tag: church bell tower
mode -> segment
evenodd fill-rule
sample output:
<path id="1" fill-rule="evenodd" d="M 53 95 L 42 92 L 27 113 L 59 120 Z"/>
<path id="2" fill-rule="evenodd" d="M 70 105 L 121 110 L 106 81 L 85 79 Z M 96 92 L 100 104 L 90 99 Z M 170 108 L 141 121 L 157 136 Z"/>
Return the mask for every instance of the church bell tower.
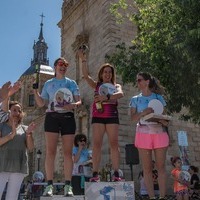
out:
<path id="1" fill-rule="evenodd" d="M 47 57 L 47 51 L 48 47 L 43 36 L 43 18 L 45 17 L 43 14 L 39 16 L 41 16 L 41 20 L 40 27 L 41 25 L 40 31 L 39 38 L 38 36 L 38 40 L 36 43 L 34 40 L 33 51 L 34 49 L 33 59 L 31 61 L 31 66 L 33 66 L 37 64 L 40 65 L 47 65 L 48 67 L 49 63 L 49 59 Z"/>

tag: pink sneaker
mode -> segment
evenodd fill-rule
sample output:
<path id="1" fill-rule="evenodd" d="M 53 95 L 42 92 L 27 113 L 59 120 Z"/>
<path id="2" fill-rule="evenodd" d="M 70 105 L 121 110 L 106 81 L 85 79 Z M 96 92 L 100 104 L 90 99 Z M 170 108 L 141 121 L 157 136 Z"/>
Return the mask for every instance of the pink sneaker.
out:
<path id="1" fill-rule="evenodd" d="M 98 175 L 96 176 L 95 176 L 89 179 L 91 180 L 88 181 L 93 182 L 100 182 L 100 179 Z"/>
<path id="2" fill-rule="evenodd" d="M 112 179 L 113 182 L 119 182 L 123 180 L 119 177 L 113 176 Z"/>

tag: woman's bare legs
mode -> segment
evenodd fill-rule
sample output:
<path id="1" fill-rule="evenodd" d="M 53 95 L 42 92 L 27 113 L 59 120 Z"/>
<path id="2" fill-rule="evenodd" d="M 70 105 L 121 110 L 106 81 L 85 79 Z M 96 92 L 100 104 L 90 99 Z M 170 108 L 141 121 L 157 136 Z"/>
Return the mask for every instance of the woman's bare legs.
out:
<path id="1" fill-rule="evenodd" d="M 54 163 L 57 149 L 57 146 L 59 134 L 57 133 L 49 132 L 45 132 L 46 148 L 45 166 L 47 180 L 53 180 L 54 167 Z"/>
<path id="2" fill-rule="evenodd" d="M 93 172 L 97 172 L 99 171 L 99 167 L 101 159 L 101 150 L 102 146 L 103 138 L 105 131 L 105 126 L 104 124 L 94 123 L 93 126 L 93 139 L 92 156 L 93 168 Z"/>
<path id="3" fill-rule="evenodd" d="M 146 185 L 149 197 L 151 198 L 155 196 L 154 191 L 153 179 L 152 172 L 152 150 L 142 149 L 138 149 L 139 151 L 140 158 L 142 162 L 142 164 L 144 176 L 145 185 Z"/>
<path id="4" fill-rule="evenodd" d="M 166 175 L 165 164 L 167 148 L 158 148 L 160 149 L 155 149 L 154 152 L 155 154 L 156 168 L 158 172 L 158 181 L 160 193 L 160 197 L 165 197 L 166 193 Z"/>
<path id="5" fill-rule="evenodd" d="M 73 165 L 72 152 L 73 145 L 74 139 L 74 135 L 63 135 L 62 138 L 63 151 L 64 157 L 64 172 L 65 180 L 71 181 Z"/>
<path id="6" fill-rule="evenodd" d="M 114 171 L 118 171 L 119 167 L 119 157 L 120 159 L 119 153 L 118 136 L 118 129 L 119 125 L 117 124 L 107 124 L 106 126 L 106 130 L 108 137 L 108 139 L 110 147 L 111 153 L 111 157 L 112 167 Z"/>

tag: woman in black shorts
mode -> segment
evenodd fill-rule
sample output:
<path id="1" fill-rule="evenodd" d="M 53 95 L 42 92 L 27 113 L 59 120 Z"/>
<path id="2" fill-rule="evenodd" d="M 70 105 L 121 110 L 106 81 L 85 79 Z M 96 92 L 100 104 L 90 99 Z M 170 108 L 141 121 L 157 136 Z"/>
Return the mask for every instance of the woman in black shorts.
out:
<path id="1" fill-rule="evenodd" d="M 59 134 L 60 133 L 62 137 L 63 150 L 64 158 L 64 173 L 65 179 L 64 196 L 73 196 L 71 184 L 72 170 L 73 165 L 72 156 L 72 152 L 74 137 L 76 126 L 74 116 L 74 109 L 81 104 L 80 95 L 78 86 L 75 81 L 70 79 L 65 76 L 68 66 L 68 62 L 63 58 L 58 58 L 54 63 L 55 73 L 55 77 L 45 82 L 41 95 L 39 93 L 36 88 L 34 91 L 35 97 L 36 102 L 39 107 L 43 107 L 47 102 L 48 108 L 46 112 L 45 122 L 44 126 L 45 130 L 46 148 L 46 156 L 45 163 L 46 175 L 48 184 L 44 191 L 43 196 L 53 196 L 53 180 L 54 164 L 56 153 Z"/>
<path id="2" fill-rule="evenodd" d="M 117 108 L 118 104 L 117 100 L 123 97 L 123 92 L 120 84 L 116 84 L 116 78 L 115 74 L 114 67 L 108 63 L 103 64 L 100 68 L 98 74 L 98 80 L 96 81 L 90 76 L 87 69 L 87 65 L 86 56 L 81 48 L 78 52 L 79 57 L 82 61 L 82 67 L 83 75 L 89 86 L 94 89 L 95 94 L 94 99 L 92 110 L 92 116 L 93 138 L 93 147 L 92 151 L 93 153 L 92 157 L 93 167 L 93 176 L 89 181 L 97 182 L 100 180 L 98 175 L 99 167 L 101 159 L 101 150 L 103 139 L 104 134 L 107 133 L 110 148 L 111 156 L 112 167 L 114 172 L 112 179 L 114 181 L 120 181 L 119 172 L 118 173 L 119 167 L 119 154 L 118 135 L 119 121 L 118 114 L 118 110 Z"/>

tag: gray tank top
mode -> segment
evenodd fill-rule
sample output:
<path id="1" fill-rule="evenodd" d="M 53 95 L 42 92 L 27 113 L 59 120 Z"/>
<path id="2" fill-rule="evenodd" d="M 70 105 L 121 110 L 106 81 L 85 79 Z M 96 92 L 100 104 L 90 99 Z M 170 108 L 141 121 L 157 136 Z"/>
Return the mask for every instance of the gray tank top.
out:
<path id="1" fill-rule="evenodd" d="M 25 132 L 27 128 L 27 126 L 21 125 L 20 124 L 16 130 L 17 131 L 16 135 L 13 139 L 1 146 L 0 147 L 0 172 L 13 172 L 19 173 L 28 174 L 28 161 L 26 143 L 26 137 Z M 3 137 L 9 134 L 12 130 L 12 129 L 8 124 L 4 122 L 5 123 L 0 123 L 0 137 Z"/>

